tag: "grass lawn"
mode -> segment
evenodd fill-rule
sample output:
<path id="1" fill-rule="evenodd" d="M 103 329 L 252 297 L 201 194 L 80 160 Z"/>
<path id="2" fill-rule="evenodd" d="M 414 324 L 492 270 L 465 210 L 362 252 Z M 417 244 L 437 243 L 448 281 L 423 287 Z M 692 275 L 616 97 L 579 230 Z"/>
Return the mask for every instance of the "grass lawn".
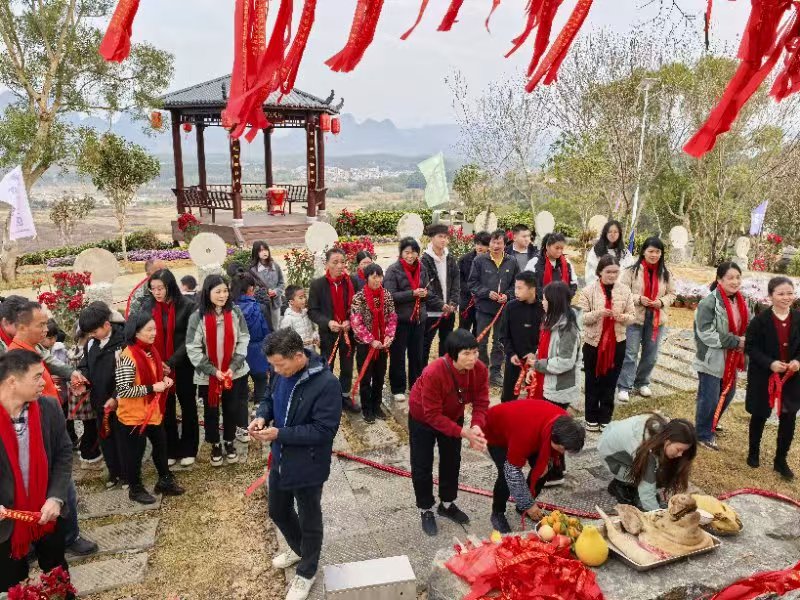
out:
<path id="1" fill-rule="evenodd" d="M 771 469 L 776 445 L 777 427 L 768 425 L 764 433 L 761 452 L 761 468 L 753 469 L 746 465 L 749 415 L 742 404 L 733 404 L 723 417 L 721 423 L 725 431 L 717 437 L 721 450 L 717 452 L 700 447 L 691 475 L 692 482 L 708 493 L 716 495 L 737 489 L 749 487 L 777 491 L 796 498 L 800 497 L 800 482 L 785 482 Z M 694 423 L 695 397 L 694 393 L 680 393 L 669 396 L 616 406 L 614 417 L 616 421 L 644 412 L 657 410 L 672 418 L 686 418 Z M 789 464 L 800 476 L 800 452 L 797 442 L 790 453 Z"/>

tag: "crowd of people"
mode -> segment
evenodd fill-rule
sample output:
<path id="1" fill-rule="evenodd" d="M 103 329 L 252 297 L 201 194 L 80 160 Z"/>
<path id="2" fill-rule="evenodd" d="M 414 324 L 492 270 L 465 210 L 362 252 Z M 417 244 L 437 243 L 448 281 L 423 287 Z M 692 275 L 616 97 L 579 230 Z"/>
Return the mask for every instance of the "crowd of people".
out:
<path id="1" fill-rule="evenodd" d="M 426 249 L 410 236 L 399 241 L 397 260 L 384 269 L 365 251 L 350 266 L 343 250 L 334 247 L 325 254 L 325 273 L 304 289 L 287 283 L 266 242 L 255 242 L 249 264 L 232 264 L 225 275 L 208 275 L 200 287 L 191 275 L 178 280 L 162 262 L 148 261 L 145 278 L 132 290 L 123 315 L 99 301 L 80 310 L 73 349 L 64 348 L 64 334 L 39 303 L 14 295 L 2 300 L 0 313 L 0 592 L 26 578 L 31 546 L 43 571 L 65 563 L 65 550 L 88 555 L 98 547 L 79 535 L 77 496 L 71 474 L 74 451 L 86 465 L 105 461 L 108 489 L 124 488 L 133 502 L 152 504 L 156 495 L 183 495 L 175 466 L 192 467 L 200 450 L 200 417 L 213 468 L 239 462 L 236 440 L 270 442 L 269 515 L 286 538 L 290 550 L 274 558 L 275 567 L 298 566 L 286 600 L 306 599 L 316 575 L 322 544 L 322 489 L 330 471 L 332 446 L 343 411 L 360 412 L 368 425 L 383 419 L 385 378 L 393 403 L 407 402 L 412 484 L 424 533 L 437 535 L 437 515 L 465 525 L 471 518 L 456 505 L 463 442 L 490 456 L 497 469 L 490 520 L 495 530 L 510 532 L 505 509 L 510 496 L 522 517 L 542 518 L 535 500 L 544 487 L 563 484 L 567 455 L 582 450 L 588 433 L 600 434 L 598 451 L 613 478 L 607 489 L 617 500 L 651 510 L 664 506 L 669 494 L 686 489 L 699 444 L 716 452 L 721 420 L 735 393 L 738 372 L 748 370 L 746 409 L 751 415 L 747 464 L 758 469 L 764 425 L 775 407 L 780 418 L 774 468 L 785 480 L 794 478 L 787 461 L 800 397 L 800 314 L 791 308 L 796 295 L 792 280 L 777 276 L 768 283 L 772 307 L 753 317 L 741 293 L 741 269 L 730 261 L 719 265 L 711 293 L 698 306 L 694 327 L 698 381 L 695 423 L 648 413 L 614 421 L 615 404 L 653 395 L 650 382 L 675 296 L 675 279 L 666 264 L 664 243 L 656 237 L 646 238 L 636 258 L 626 251 L 621 223 L 610 220 L 586 257 L 585 287 L 580 288 L 575 268 L 565 255 L 566 237 L 549 233 L 534 247 L 530 227 L 476 233 L 472 250 L 456 261 L 450 254 L 448 227 L 431 225 Z M 152 493 L 143 485 L 142 462 L 148 439 L 157 476 Z M 5 509 L 38 513 L 38 522 L 11 519 Z M 438 446 L 438 506 L 433 491 L 433 464 Z M 580 406 L 582 376 L 584 420 L 575 419 L 567 409 Z M 501 403 L 490 408 L 490 386 L 499 387 Z"/>

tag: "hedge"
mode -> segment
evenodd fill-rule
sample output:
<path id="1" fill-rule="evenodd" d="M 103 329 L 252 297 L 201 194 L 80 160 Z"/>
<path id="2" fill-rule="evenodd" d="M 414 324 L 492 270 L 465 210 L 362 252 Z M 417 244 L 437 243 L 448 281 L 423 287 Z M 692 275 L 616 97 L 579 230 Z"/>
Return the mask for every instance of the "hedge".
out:
<path id="1" fill-rule="evenodd" d="M 409 211 L 397 210 L 388 210 L 360 209 L 350 214 L 354 216 L 354 220 L 337 219 L 335 226 L 339 235 L 360 236 L 379 236 L 384 235 L 395 236 L 397 225 L 401 217 Z M 508 213 L 498 216 L 498 227 L 508 230 L 518 223 L 525 223 L 533 227 L 534 217 L 532 211 L 518 210 Z M 555 230 L 563 232 L 567 237 L 578 237 L 581 228 L 570 224 L 556 223 Z M 410 211 L 419 214 L 426 226 L 432 222 L 432 210 L 427 208 Z"/>
<path id="2" fill-rule="evenodd" d="M 63 258 L 75 255 L 89 248 L 102 248 L 114 253 L 118 253 L 122 251 L 121 239 L 108 239 L 95 242 L 72 246 L 65 246 L 22 254 L 17 261 L 18 266 L 46 264 L 49 259 Z M 173 247 L 172 243 L 161 242 L 155 232 L 149 229 L 131 232 L 126 237 L 127 250 L 158 250 L 169 249 Z"/>

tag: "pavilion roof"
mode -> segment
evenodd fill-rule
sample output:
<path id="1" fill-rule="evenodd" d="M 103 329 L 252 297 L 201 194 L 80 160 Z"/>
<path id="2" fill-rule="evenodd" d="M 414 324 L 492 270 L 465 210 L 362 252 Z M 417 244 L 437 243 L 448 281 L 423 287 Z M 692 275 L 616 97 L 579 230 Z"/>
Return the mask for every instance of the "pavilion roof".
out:
<path id="1" fill-rule="evenodd" d="M 182 89 L 168 93 L 161 97 L 164 109 L 224 108 L 227 104 L 231 75 L 226 75 Z M 342 105 L 333 105 L 334 94 L 333 89 L 328 99 L 323 99 L 295 88 L 278 102 L 281 95 L 278 91 L 271 94 L 263 106 L 273 111 L 278 111 L 282 109 L 303 110 L 319 112 L 338 113 Z"/>

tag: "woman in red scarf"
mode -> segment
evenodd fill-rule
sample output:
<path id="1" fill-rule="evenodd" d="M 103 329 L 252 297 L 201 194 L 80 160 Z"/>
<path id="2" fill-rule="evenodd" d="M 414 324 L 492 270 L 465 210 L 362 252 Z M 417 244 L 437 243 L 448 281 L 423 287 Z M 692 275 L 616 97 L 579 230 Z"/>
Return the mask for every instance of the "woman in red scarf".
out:
<path id="1" fill-rule="evenodd" d="M 619 264 L 614 256 L 607 254 L 600 258 L 597 265 L 595 282 L 580 291 L 577 298 L 577 306 L 582 312 L 584 345 L 583 352 L 585 379 L 585 411 L 587 431 L 594 432 L 600 431 L 611 422 L 613 416 L 615 391 L 626 348 L 626 326 L 635 320 L 635 311 L 630 290 L 617 282 L 620 271 Z"/>
<path id="2" fill-rule="evenodd" d="M 366 266 L 363 273 L 367 285 L 353 297 L 350 320 L 356 337 L 357 345 L 356 356 L 360 382 L 361 405 L 365 421 L 372 424 L 377 418 L 385 420 L 386 416 L 381 407 L 382 392 L 387 363 L 387 354 L 394 338 L 397 325 L 397 316 L 391 294 L 383 288 L 383 269 L 377 264 L 373 263 Z"/>
<path id="3" fill-rule="evenodd" d="M 644 398 L 651 397 L 650 377 L 656 363 L 660 344 L 666 330 L 667 310 L 676 298 L 675 284 L 664 262 L 664 243 L 657 237 L 649 237 L 643 244 L 637 261 L 632 267 L 624 269 L 620 278 L 620 284 L 631 290 L 636 314 L 635 319 L 626 329 L 626 352 L 619 378 L 617 398 L 618 402 L 627 402 L 635 389 Z"/>
<path id="4" fill-rule="evenodd" d="M 126 475 L 129 485 L 129 499 L 142 504 L 153 504 L 157 500 L 144 488 L 141 476 L 141 465 L 147 438 L 153 447 L 152 456 L 159 478 L 154 490 L 156 494 L 171 495 L 180 495 L 185 492 L 176 482 L 168 467 L 166 436 L 163 419 L 166 394 L 173 385 L 173 380 L 165 374 L 162 359 L 154 344 L 156 337 L 156 325 L 151 315 L 144 311 L 134 312 L 126 324 L 125 335 L 126 346 L 118 358 L 116 372 L 117 401 L 110 408 L 116 412 L 120 427 L 122 445 L 125 449 Z"/>
<path id="5" fill-rule="evenodd" d="M 223 465 L 223 446 L 220 442 L 219 422 L 221 409 L 223 420 L 224 459 L 230 464 L 238 463 L 238 453 L 234 443 L 238 427 L 243 429 L 247 427 L 248 374 L 249 368 L 246 360 L 250 336 L 246 321 L 239 307 L 233 304 L 228 285 L 220 275 L 210 275 L 204 281 L 198 308 L 189 318 L 186 340 L 187 355 L 194 366 L 194 383 L 199 386 L 198 392 L 204 403 L 204 422 L 206 443 L 211 444 L 211 466 L 218 467 Z"/>
<path id="6" fill-rule="evenodd" d="M 694 329 L 696 353 L 693 365 L 698 372 L 699 382 L 696 406 L 696 425 L 699 443 L 709 450 L 719 450 L 716 440 L 716 432 L 720 430 L 718 422 L 735 395 L 737 375 L 745 369 L 745 333 L 750 319 L 746 302 L 741 292 L 741 268 L 735 263 L 726 260 L 718 266 L 715 280 L 710 287 L 712 292 L 699 303 L 695 316 Z"/>
<path id="7" fill-rule="evenodd" d="M 390 351 L 390 360 L 389 375 L 391 391 L 396 401 L 406 400 L 405 391 L 411 389 L 424 368 L 424 340 L 427 315 L 426 305 L 430 280 L 419 259 L 420 253 L 419 243 L 413 237 L 406 237 L 399 242 L 399 260 L 387 268 L 384 285 L 387 291 L 391 293 L 397 313 L 398 321 L 396 337 Z M 409 365 L 406 371 L 406 359 Z"/>
<path id="8" fill-rule="evenodd" d="M 365 250 L 357 252 L 355 261 L 357 268 L 356 276 L 361 288 L 367 283 L 365 272 L 366 267 L 374 263 L 374 258 L 370 252 Z"/>
<path id="9" fill-rule="evenodd" d="M 792 308 L 797 299 L 794 284 L 788 277 L 773 277 L 767 284 L 771 307 L 755 316 L 747 329 L 745 350 L 749 359 L 747 380 L 746 409 L 751 416 L 749 428 L 749 449 L 747 463 L 751 468 L 759 468 L 761 441 L 766 423 L 774 408 L 779 418 L 776 453 L 773 465 L 774 470 L 786 480 L 793 480 L 794 474 L 786 461 L 794 436 L 797 413 L 800 407 L 800 311 Z"/>
<path id="10" fill-rule="evenodd" d="M 196 386 L 193 381 L 194 369 L 188 358 L 185 345 L 189 316 L 197 307 L 181 293 L 176 280 L 171 270 L 158 270 L 149 278 L 148 285 L 152 298 L 144 304 L 144 312 L 150 313 L 156 325 L 156 336 L 154 344 L 162 360 L 164 372 L 176 383 L 166 393 L 164 423 L 167 439 L 168 461 L 171 467 L 179 460 L 182 467 L 194 465 L 199 446 L 199 433 L 196 400 Z M 179 431 L 176 410 L 177 402 L 181 408 L 181 426 Z"/>

